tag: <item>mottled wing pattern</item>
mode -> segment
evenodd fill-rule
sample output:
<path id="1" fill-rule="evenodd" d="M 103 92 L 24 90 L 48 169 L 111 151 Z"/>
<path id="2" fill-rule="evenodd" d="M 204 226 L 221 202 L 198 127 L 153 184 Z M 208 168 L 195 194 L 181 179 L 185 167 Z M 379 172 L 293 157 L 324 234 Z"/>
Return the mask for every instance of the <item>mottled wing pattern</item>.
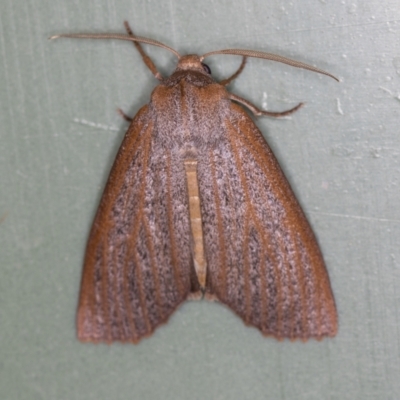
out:
<path id="1" fill-rule="evenodd" d="M 172 162 L 171 154 L 166 150 L 160 149 L 153 133 L 153 123 L 149 109 L 146 105 L 140 111 L 132 122 L 119 151 L 103 195 L 89 238 L 83 272 L 77 320 L 78 338 L 83 341 L 127 341 L 136 342 L 148 335 L 161 323 L 165 322 L 178 305 L 186 298 L 191 289 L 191 277 L 192 263 L 190 251 L 190 237 L 184 165 Z"/>
<path id="2" fill-rule="evenodd" d="M 275 158 L 256 126 L 240 106 L 232 103 L 231 112 L 225 122 L 225 137 L 204 159 L 199 161 L 198 171 L 208 272 L 207 290 L 235 311 L 247 324 L 255 326 L 265 334 L 280 338 L 303 339 L 335 336 L 337 329 L 337 315 L 327 272 L 314 235 Z"/>

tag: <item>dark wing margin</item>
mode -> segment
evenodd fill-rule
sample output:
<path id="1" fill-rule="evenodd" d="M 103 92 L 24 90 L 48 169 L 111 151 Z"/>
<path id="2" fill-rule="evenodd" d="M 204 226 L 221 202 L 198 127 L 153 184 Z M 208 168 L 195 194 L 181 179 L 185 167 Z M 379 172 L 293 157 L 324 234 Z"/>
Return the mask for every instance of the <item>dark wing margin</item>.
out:
<path id="1" fill-rule="evenodd" d="M 265 334 L 281 339 L 285 338 L 306 340 L 310 338 L 320 339 L 326 336 L 334 336 L 337 331 L 337 313 L 327 271 L 315 237 L 286 179 L 269 147 L 256 126 L 240 106 L 232 103 L 230 116 L 225 121 L 226 136 L 217 147 L 210 150 L 204 162 L 199 162 L 199 180 L 205 240 L 205 249 L 208 267 L 207 290 L 232 309 L 248 324 L 258 328 Z"/>
<path id="2" fill-rule="evenodd" d="M 104 341 L 138 342 L 142 338 L 151 334 L 157 326 L 166 321 L 179 304 L 187 298 L 191 287 L 190 279 L 191 258 L 187 199 L 185 177 L 184 166 L 173 161 L 173 156 L 154 140 L 153 123 L 146 105 L 138 113 L 128 129 L 113 166 L 96 215 L 88 241 L 82 278 L 77 318 L 77 332 L 79 340 L 95 342 Z"/>

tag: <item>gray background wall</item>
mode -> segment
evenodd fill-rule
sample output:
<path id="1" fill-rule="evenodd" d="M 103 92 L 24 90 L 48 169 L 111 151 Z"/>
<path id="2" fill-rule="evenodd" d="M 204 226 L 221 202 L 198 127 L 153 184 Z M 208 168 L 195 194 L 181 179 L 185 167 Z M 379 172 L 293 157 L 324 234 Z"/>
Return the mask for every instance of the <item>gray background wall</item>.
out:
<path id="1" fill-rule="evenodd" d="M 0 398 L 5 399 L 326 399 L 399 399 L 400 395 L 399 345 L 400 341 L 400 250 L 399 164 L 400 68 L 400 9 L 398 0 L 337 1 L 309 0 L 290 2 L 274 0 L 220 1 L 117 1 L 3 0 L 0 15 L 0 157 L 1 179 L 0 210 Z M 269 51 L 322 67 L 340 78 L 341 84 L 322 76 L 261 60 L 250 60 L 244 74 L 230 87 L 233 92 L 276 111 L 305 101 L 307 105 L 290 119 L 277 120 L 262 118 L 256 121 L 277 156 L 313 226 L 326 259 L 339 311 L 340 326 L 337 338 L 305 343 L 280 342 L 261 336 L 257 330 L 248 328 L 229 310 L 220 305 L 203 302 L 187 303 L 154 336 L 137 345 L 82 345 L 76 340 L 74 321 L 84 248 L 92 219 L 116 151 L 128 126 L 115 112 L 118 106 L 133 115 L 147 100 L 155 83 L 130 43 L 68 40 L 49 42 L 46 37 L 59 32 L 123 32 L 122 20 L 129 19 L 137 34 L 160 40 L 182 52 L 204 53 L 216 49 L 235 47 Z M 225 77 L 236 68 L 241 59 L 225 56 L 208 60 L 216 78 Z M 165 74 L 173 70 L 173 56 L 160 49 L 147 49 Z"/>

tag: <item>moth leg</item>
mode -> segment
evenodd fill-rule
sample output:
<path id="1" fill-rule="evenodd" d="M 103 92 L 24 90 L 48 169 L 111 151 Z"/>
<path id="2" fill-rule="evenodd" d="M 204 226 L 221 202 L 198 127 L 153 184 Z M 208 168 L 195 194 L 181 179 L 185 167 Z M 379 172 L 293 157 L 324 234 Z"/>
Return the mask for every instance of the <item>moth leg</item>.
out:
<path id="1" fill-rule="evenodd" d="M 124 111 L 122 109 L 118 108 L 117 111 L 119 115 L 120 113 L 120 116 L 124 119 L 129 122 L 132 122 L 133 118 L 124 113 Z"/>
<path id="2" fill-rule="evenodd" d="M 243 70 L 245 66 L 247 58 L 246 56 L 243 56 L 241 64 L 238 69 L 234 74 L 227 78 L 219 82 L 221 85 L 226 86 L 230 84 L 230 82 L 237 78 Z"/>
<path id="3" fill-rule="evenodd" d="M 137 42 L 132 42 L 133 44 L 139 52 L 143 60 L 146 65 L 157 79 L 161 81 L 163 81 L 163 77 L 162 76 L 157 69 L 155 65 L 151 59 L 144 51 L 141 45 Z M 129 36 L 134 37 L 136 37 L 135 36 L 132 31 L 128 22 L 124 20 L 124 25 L 127 32 Z"/>
<path id="4" fill-rule="evenodd" d="M 133 44 L 139 52 L 142 57 L 143 60 L 146 65 L 157 79 L 161 81 L 163 80 L 163 78 L 157 69 L 151 58 L 147 56 L 142 47 L 138 42 L 132 42 Z M 124 113 L 122 109 L 117 109 L 117 111 L 126 121 L 131 122 L 132 122 L 133 118 Z M 127 32 L 129 36 L 134 37 L 136 37 L 135 36 L 132 31 L 128 22 L 124 20 L 124 25 Z"/>
<path id="5" fill-rule="evenodd" d="M 256 116 L 260 116 L 265 115 L 263 116 L 278 117 L 283 117 L 292 114 L 304 105 L 304 103 L 300 103 L 296 106 L 291 109 L 281 112 L 277 112 L 265 111 L 261 110 L 254 105 L 250 102 L 238 96 L 231 93 L 230 94 L 229 98 L 234 101 L 239 103 L 245 106 Z"/>

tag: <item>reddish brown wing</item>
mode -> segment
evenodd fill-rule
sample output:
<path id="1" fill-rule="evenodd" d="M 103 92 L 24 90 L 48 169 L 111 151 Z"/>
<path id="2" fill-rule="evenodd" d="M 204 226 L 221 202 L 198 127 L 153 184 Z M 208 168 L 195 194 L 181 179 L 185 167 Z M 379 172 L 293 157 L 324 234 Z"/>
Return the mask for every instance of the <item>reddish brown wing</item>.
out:
<path id="1" fill-rule="evenodd" d="M 185 300 L 191 288 L 191 270 L 190 237 L 184 166 L 172 161 L 171 154 L 156 143 L 149 109 L 146 105 L 139 112 L 131 124 L 122 144 L 113 167 L 94 221 L 87 247 L 82 280 L 77 320 L 78 338 L 83 341 L 129 341 L 136 342 L 148 335 L 161 323 L 165 321 L 181 302 Z"/>
<path id="2" fill-rule="evenodd" d="M 225 137 L 216 149 L 211 149 L 207 158 L 199 163 L 199 181 L 208 272 L 207 290 L 236 312 L 246 323 L 257 327 L 265 334 L 279 338 L 306 339 L 313 337 L 319 339 L 325 336 L 335 336 L 337 329 L 337 317 L 335 305 L 325 265 L 313 233 L 295 197 L 274 156 L 256 126 L 240 106 L 232 103 L 230 116 L 225 121 Z"/>

